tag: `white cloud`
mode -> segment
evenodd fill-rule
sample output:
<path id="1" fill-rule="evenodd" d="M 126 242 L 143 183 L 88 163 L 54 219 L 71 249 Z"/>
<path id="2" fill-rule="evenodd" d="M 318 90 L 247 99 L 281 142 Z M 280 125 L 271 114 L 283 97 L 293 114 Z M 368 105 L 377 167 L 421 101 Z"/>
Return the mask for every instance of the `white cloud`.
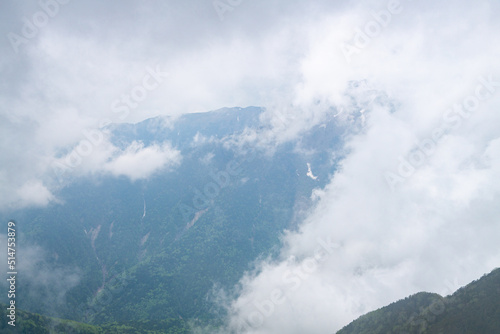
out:
<path id="1" fill-rule="evenodd" d="M 37 180 L 32 180 L 26 182 L 19 188 L 12 192 L 4 194 L 8 197 L 8 203 L 16 207 L 45 206 L 56 198 L 54 196 L 51 192 L 44 184 Z"/>
<path id="2" fill-rule="evenodd" d="M 447 156 L 447 170 L 433 164 L 441 159 L 439 151 L 428 165 L 417 172 L 407 183 L 392 192 L 382 177 L 384 169 L 398 156 L 393 143 L 398 137 L 397 131 L 391 131 L 396 119 L 385 112 L 372 115 L 373 123 L 366 136 L 356 137 L 351 143 L 353 151 L 343 163 L 342 168 L 322 195 L 314 213 L 310 216 L 297 233 L 289 233 L 284 239 L 287 246 L 282 251 L 283 261 L 261 263 L 259 274 L 242 279 L 241 295 L 230 304 L 231 324 L 238 323 L 243 319 L 247 322 L 248 333 L 274 333 L 278 332 L 297 333 L 316 333 L 333 332 L 362 314 L 418 291 L 434 291 L 445 294 L 451 292 L 446 282 L 457 280 L 463 285 L 498 266 L 500 255 L 494 235 L 498 235 L 499 229 L 497 222 L 500 212 L 496 203 L 499 199 L 498 176 L 498 164 L 478 165 L 475 156 L 477 150 L 467 149 L 465 153 Z M 330 238 L 337 247 L 309 272 L 305 272 L 307 261 L 314 261 L 315 250 L 320 246 L 318 240 Z M 283 292 L 287 300 L 281 304 L 269 302 L 274 289 Z M 480 157 L 482 161 L 499 141 L 495 138 Z M 303 273 L 286 276 L 287 271 Z M 432 180 L 428 180 L 430 172 L 436 174 Z M 459 152 L 456 146 L 447 152 Z"/>
<path id="3" fill-rule="evenodd" d="M 202 164 L 204 165 L 208 165 L 212 162 L 215 155 L 213 152 L 209 152 L 199 159 Z"/>
<path id="4" fill-rule="evenodd" d="M 165 143 L 161 146 L 156 144 L 146 147 L 140 142 L 134 141 L 122 152 L 104 165 L 103 169 L 116 176 L 125 176 L 134 181 L 138 179 L 144 179 L 165 168 L 180 165 L 181 157 L 180 151 L 173 149 L 169 144 Z"/>
<path id="5" fill-rule="evenodd" d="M 2 164 L 0 168 L 1 188 L 30 204 L 42 205 L 53 199 L 54 177 L 51 162 L 61 154 L 61 149 L 71 149 L 87 138 L 81 131 L 97 127 L 100 120 L 135 122 L 159 114 L 173 115 L 230 106 L 262 105 L 268 109 L 262 117 L 263 131 L 248 130 L 239 138 L 228 138 L 228 143 L 244 146 L 249 143 L 269 148 L 294 139 L 332 113 L 348 125 L 359 120 L 367 125 L 364 132 L 353 132 L 344 151 L 350 152 L 326 189 L 314 192 L 319 201 L 313 213 L 297 232 L 285 235 L 281 261 L 260 263 L 261 273 L 243 278 L 241 296 L 229 303 L 234 321 L 257 310 L 253 302 L 265 301 L 275 287 L 285 291 L 287 301 L 276 308 L 253 333 L 321 333 L 334 331 L 362 313 L 420 290 L 450 292 L 447 282 L 467 283 L 498 265 L 499 173 L 499 91 L 479 105 L 474 114 L 449 132 L 424 163 L 391 190 L 383 174 L 397 171 L 400 157 L 406 157 L 442 123 L 446 110 L 475 92 L 480 77 L 500 79 L 498 63 L 500 49 L 498 16 L 500 7 L 497 1 L 453 1 L 445 3 L 400 0 L 402 10 L 347 62 L 340 45 L 352 42 L 357 28 L 363 29 L 376 21 L 371 14 L 387 9 L 389 1 L 335 2 L 254 1 L 244 2 L 220 20 L 210 1 L 189 2 L 126 2 L 115 4 L 95 1 L 72 2 L 15 56 L 5 38 L 0 46 L 5 57 L 0 64 L 8 84 L 2 84 L 0 121 Z M 105 139 L 71 171 L 80 176 L 104 172 L 136 179 L 150 176 L 160 169 L 175 166 L 181 155 L 165 143 L 145 147 L 138 142 L 121 151 Z M 171 75 L 124 119 L 112 111 L 111 104 L 143 81 L 147 67 L 159 64 Z M 286 270 L 296 270 L 313 257 L 320 237 L 333 239 L 338 248 L 300 281 L 300 288 L 291 291 L 292 284 L 281 279 Z M 29 16 L 39 7 L 15 3 L 0 13 L 2 34 L 21 29 L 23 16 Z M 3 195 L 0 205 L 12 201 Z"/>
<path id="6" fill-rule="evenodd" d="M 66 154 L 50 162 L 51 170 L 51 174 L 57 181 L 58 187 L 65 186 L 75 178 L 80 177 L 86 177 L 94 175 L 112 175 L 116 177 L 121 176 L 127 177 L 132 181 L 149 178 L 158 172 L 167 170 L 177 167 L 183 158 L 180 151 L 172 147 L 169 142 L 160 143 L 156 143 L 146 146 L 140 141 L 133 141 L 129 146 L 122 150 L 111 143 L 109 139 L 110 134 L 108 130 L 95 130 L 84 130 L 86 139 L 81 140 L 73 149 Z"/>
<path id="7" fill-rule="evenodd" d="M 209 138 L 205 136 L 199 132 L 197 132 L 193 138 L 191 143 L 191 147 L 203 146 L 204 145 L 208 143 L 213 143 L 217 141 L 217 139 L 212 136 Z"/>
<path id="8" fill-rule="evenodd" d="M 449 281 L 465 284 L 498 266 L 500 262 L 500 253 L 493 236 L 500 232 L 497 222 L 500 217 L 497 147 L 500 133 L 492 124 L 499 124 L 500 86 L 493 87 L 494 93 L 480 103 L 470 117 L 461 119 L 461 125 L 448 129 L 432 153 L 425 155 L 424 163 L 391 190 L 383 174 L 399 169 L 400 159 L 411 156 L 421 141 L 431 136 L 433 130 L 441 126 L 448 109 L 472 95 L 483 79 L 492 75 L 494 82 L 500 82 L 500 73 L 495 59 L 499 54 L 499 37 L 495 35 L 497 26 L 487 9 L 491 3 L 486 1 L 471 5 L 456 1 L 448 13 L 430 2 L 404 3 L 404 11 L 348 64 L 339 50 L 339 45 L 350 38 L 355 29 L 372 19 L 369 11 L 384 9 L 385 3 L 367 3 L 365 7 L 327 18 L 308 27 L 312 32 L 308 53 L 301 63 L 302 81 L 295 88 L 295 105 L 309 106 L 301 120 L 313 117 L 315 101 L 327 101 L 322 107 L 324 114 L 328 105 L 346 109 L 348 115 L 364 110 L 365 131 L 353 133 L 346 145 L 350 152 L 324 191 L 314 193 L 320 198 L 314 211 L 300 227 L 299 231 L 286 233 L 280 260 L 259 262 L 257 271 L 242 278 L 238 297 L 225 304 L 230 313 L 227 330 L 238 328 L 243 320 L 247 324 L 238 330 L 243 333 L 317 333 L 334 332 L 360 315 L 418 291 L 432 291 L 444 294 L 451 293 Z M 315 252 L 324 238 L 330 238 L 336 249 L 314 267 Z M 283 127 L 271 119 L 271 135 L 281 136 Z M 273 291 L 282 291 L 287 299 L 282 303 L 272 302 Z M 364 89 L 349 92 L 349 82 L 366 82 Z M 258 133 L 246 133 L 246 140 L 257 141 L 263 137 Z M 394 102 L 395 110 L 379 98 Z M 298 121 L 306 130 L 311 123 Z M 309 263 L 310 273 L 303 272 Z"/>
<path id="9" fill-rule="evenodd" d="M 82 277 L 80 268 L 57 263 L 58 253 L 50 254 L 40 246 L 32 244 L 25 244 L 20 252 L 16 253 L 16 266 L 19 280 L 22 280 L 25 287 L 22 292 L 25 296 L 42 303 L 41 307 L 47 312 L 51 313 L 62 306 L 66 304 L 66 296 L 67 292 L 79 284 Z M 7 234 L 0 234 L 0 247 L 7 249 Z M 7 263 L 7 253 L 1 255 L 4 272 L 8 272 Z M 5 287 L 7 283 L 2 281 L 0 286 Z M 57 284 L 53 283 L 57 280 Z"/>

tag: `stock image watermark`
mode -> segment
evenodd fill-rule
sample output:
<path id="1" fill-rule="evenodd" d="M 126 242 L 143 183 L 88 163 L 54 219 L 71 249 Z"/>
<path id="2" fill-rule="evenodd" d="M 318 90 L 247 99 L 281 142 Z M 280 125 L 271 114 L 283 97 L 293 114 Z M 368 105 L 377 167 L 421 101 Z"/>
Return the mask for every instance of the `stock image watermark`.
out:
<path id="1" fill-rule="evenodd" d="M 220 20 L 223 21 L 227 12 L 232 12 L 234 9 L 242 4 L 243 0 L 214 0 L 212 4 Z"/>
<path id="2" fill-rule="evenodd" d="M 9 300 L 7 310 L 7 317 L 9 318 L 8 325 L 15 327 L 16 319 L 16 278 L 17 274 L 16 263 L 16 223 L 13 221 L 9 221 L 7 225 L 7 258 L 8 270 L 7 274 L 8 290 L 7 296 Z"/>
<path id="3" fill-rule="evenodd" d="M 256 153 L 251 151 L 242 161 L 234 158 L 228 162 L 223 170 L 219 170 L 208 172 L 211 180 L 205 184 L 201 190 L 197 188 L 193 189 L 194 194 L 192 201 L 189 205 L 187 204 L 181 203 L 177 206 L 186 224 L 196 218 L 198 212 L 208 209 L 215 198 L 218 197 L 222 190 L 234 182 L 244 171 L 243 164 L 252 162 L 255 159 Z"/>
<path id="4" fill-rule="evenodd" d="M 428 325 L 436 320 L 437 317 L 445 313 L 446 309 L 446 305 L 454 302 L 454 298 L 452 294 L 458 290 L 461 286 L 458 281 L 457 276 L 452 280 L 448 279 L 443 283 L 446 287 L 446 293 L 451 295 L 447 297 L 436 296 L 432 302 L 427 308 L 421 307 L 418 311 L 411 314 L 409 319 L 406 324 L 410 326 L 411 329 L 415 328 L 421 332 L 428 328 Z"/>
<path id="5" fill-rule="evenodd" d="M 38 2 L 40 9 L 34 13 L 29 17 L 24 16 L 22 19 L 23 23 L 19 33 L 11 32 L 7 33 L 7 37 L 15 54 L 19 53 L 19 48 L 23 45 L 28 44 L 30 40 L 35 38 L 39 35 L 39 31 L 49 24 L 50 20 L 54 18 L 59 12 L 62 5 L 68 4 L 71 0 L 41 0 Z"/>
<path id="6" fill-rule="evenodd" d="M 442 116 L 440 125 L 434 128 L 429 136 L 416 143 L 414 148 L 405 156 L 398 157 L 399 163 L 397 167 L 394 171 L 387 171 L 383 174 L 389 187 L 394 191 L 397 186 L 415 174 L 416 171 L 425 164 L 436 151 L 439 144 L 443 142 L 445 134 L 460 127 L 465 120 L 469 119 L 478 108 L 482 102 L 486 101 L 496 93 L 497 87 L 500 87 L 500 81 L 494 81 L 493 76 L 489 75 L 488 79 L 482 76 L 478 79 L 479 83 L 476 87 L 473 93 L 465 97 L 461 103 L 455 103 L 452 107 L 447 109 Z"/>
<path id="7" fill-rule="evenodd" d="M 123 273 L 121 274 L 117 274 L 106 283 L 104 287 L 100 290 L 94 296 L 78 306 L 77 309 L 79 315 L 82 315 L 82 320 L 89 323 L 93 321 L 98 314 L 104 311 L 105 307 L 111 303 L 116 296 L 123 292 L 123 291 L 129 284 L 131 279 L 125 274 Z"/>
<path id="8" fill-rule="evenodd" d="M 411 315 L 407 323 L 412 329 L 416 328 L 420 334 L 422 332 L 427 328 L 429 324 L 435 321 L 437 317 L 443 314 L 446 310 L 446 304 L 444 303 L 450 302 L 449 300 L 441 297 L 436 296 L 432 303 L 426 308 L 422 307 L 419 309 L 419 313 L 415 312 Z"/>
<path id="9" fill-rule="evenodd" d="M 121 94 L 120 97 L 111 102 L 110 109 L 117 117 L 121 122 L 129 116 L 131 111 L 139 107 L 140 103 L 148 97 L 149 93 L 157 89 L 169 75 L 170 73 L 163 71 L 158 64 L 154 69 L 151 67 L 146 67 L 146 73 L 143 77 L 140 83 L 131 88 L 129 92 Z M 99 121 L 98 128 L 88 129 L 82 130 L 82 136 L 86 139 L 82 139 L 71 152 L 61 159 L 54 161 L 51 165 L 54 174 L 59 182 L 62 183 L 64 174 L 70 170 L 76 168 L 81 165 L 85 157 L 89 156 L 94 152 L 96 148 L 103 144 L 105 139 L 104 128 L 114 122 L 108 118 L 104 118 Z"/>
<path id="10" fill-rule="evenodd" d="M 373 19 L 367 22 L 361 27 L 356 27 L 355 32 L 350 42 L 342 42 L 339 46 L 347 62 L 351 63 L 353 55 L 358 54 L 371 43 L 371 41 L 379 36 L 383 30 L 387 28 L 392 21 L 394 15 L 400 14 L 403 10 L 400 0 L 390 0 L 387 4 L 386 9 L 378 11 L 371 11 L 370 15 Z"/>
<path id="11" fill-rule="evenodd" d="M 284 288 L 274 288 L 266 299 L 262 300 L 252 300 L 254 311 L 245 316 L 241 316 L 238 320 L 237 327 L 238 331 L 243 331 L 254 330 L 262 326 L 267 318 L 271 317 L 279 306 L 285 303 L 287 299 L 287 294 L 298 290 L 302 285 L 318 268 L 322 262 L 326 261 L 328 255 L 332 255 L 340 246 L 329 238 L 325 239 L 317 238 L 318 247 L 315 250 L 314 255 L 303 260 L 299 266 L 293 269 L 289 269 L 284 272 L 281 278 L 281 282 Z"/>

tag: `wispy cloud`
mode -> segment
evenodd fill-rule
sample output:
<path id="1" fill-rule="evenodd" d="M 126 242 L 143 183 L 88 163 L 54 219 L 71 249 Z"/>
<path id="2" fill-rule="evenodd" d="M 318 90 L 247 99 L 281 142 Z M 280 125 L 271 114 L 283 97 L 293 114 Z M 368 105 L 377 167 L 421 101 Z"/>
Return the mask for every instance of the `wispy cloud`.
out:
<path id="1" fill-rule="evenodd" d="M 103 169 L 116 176 L 120 176 L 123 175 L 129 177 L 132 181 L 149 177 L 156 172 L 167 167 L 175 166 L 180 164 L 181 158 L 180 151 L 174 149 L 168 144 L 158 145 L 156 144 L 146 147 L 140 142 L 134 141 L 122 152 L 105 165 Z"/>
<path id="2" fill-rule="evenodd" d="M 79 284 L 82 277 L 81 271 L 78 267 L 59 264 L 53 259 L 58 256 L 56 253 L 50 254 L 43 248 L 34 244 L 23 245 L 20 249 L 18 242 L 17 248 L 21 250 L 16 254 L 16 263 L 18 288 L 16 299 L 31 302 L 30 307 L 35 307 L 47 313 L 51 313 L 56 316 L 55 312 L 62 306 L 66 304 L 66 293 Z M 7 249 L 7 239 L 5 234 L 0 234 L 0 246 Z M 5 254 L 5 265 L 7 263 Z M 7 269 L 6 265 L 1 267 Z M 7 284 L 2 282 L 3 285 Z"/>
<path id="3" fill-rule="evenodd" d="M 259 326 L 247 325 L 248 333 L 330 333 L 364 312 L 420 290 L 445 291 L 449 281 L 464 284 L 499 265 L 500 255 L 497 248 L 499 183 L 499 94 L 494 93 L 457 127 L 445 133 L 432 154 L 408 177 L 392 190 L 385 179 L 386 172 L 397 169 L 401 157 L 405 158 L 442 123 L 446 111 L 476 92 L 479 77 L 500 81 L 499 2 L 454 0 L 445 4 L 432 1 L 400 1 L 401 11 L 347 62 L 340 45 L 352 41 L 357 28 L 364 29 L 375 20 L 373 13 L 388 9 L 389 1 L 334 2 L 246 1 L 220 19 L 211 1 L 176 2 L 172 1 L 70 2 L 15 55 L 7 37 L 2 40 L 0 67 L 5 79 L 1 84 L 1 149 L 0 181 L 7 194 L 24 194 L 26 204 L 42 205 L 54 198 L 59 185 L 55 182 L 51 163 L 76 148 L 83 130 L 99 128 L 100 119 L 117 119 L 110 105 L 143 81 L 146 67 L 161 63 L 169 75 L 142 103 L 130 111 L 126 122 L 136 122 L 152 116 L 212 110 L 225 106 L 261 105 L 267 109 L 262 118 L 262 130 L 247 129 L 240 137 L 226 138 L 228 145 L 256 145 L 266 149 L 296 139 L 329 116 L 356 127 L 347 138 L 346 157 L 326 188 L 315 192 L 317 207 L 296 232 L 284 235 L 281 261 L 265 261 L 257 265 L 260 270 L 241 279 L 240 296 L 227 302 L 231 316 L 228 327 L 258 311 L 263 314 Z M 80 164 L 80 174 L 105 173 L 139 179 L 178 162 L 179 153 L 167 144 L 143 145 L 137 142 L 122 151 L 105 140 Z M 312 259 L 320 237 L 328 236 L 339 247 L 302 280 L 299 288 L 291 291 L 291 283 L 281 281 L 286 270 L 298 271 L 307 259 Z M 23 17 L 39 10 L 37 2 L 8 2 L 0 15 L 2 35 L 22 29 Z M 284 292 L 286 300 L 266 316 L 255 306 L 270 298 L 274 288 Z M 11 205 L 21 197 L 1 195 L 2 208 Z M 28 198 L 34 188 L 39 194 Z"/>
<path id="4" fill-rule="evenodd" d="M 326 115 L 329 105 L 349 116 L 357 113 L 365 124 L 364 131 L 352 133 L 346 144 L 348 154 L 326 188 L 314 196 L 320 198 L 314 211 L 301 225 L 299 231 L 286 233 L 280 260 L 258 262 L 256 270 L 240 280 L 237 297 L 224 303 L 230 313 L 225 330 L 246 333 L 316 333 L 333 332 L 364 313 L 421 290 L 449 293 L 449 281 L 465 284 L 498 266 L 500 253 L 492 236 L 499 232 L 497 222 L 500 212 L 496 203 L 499 197 L 497 153 L 493 151 L 498 144 L 500 133 L 492 124 L 498 124 L 500 116 L 495 111 L 500 103 L 496 92 L 500 74 L 495 58 L 500 52 L 494 31 L 498 27 L 491 14 L 492 4 L 487 1 L 472 5 L 456 2 L 448 12 L 429 2 L 403 3 L 404 11 L 347 65 L 338 45 L 346 39 L 342 35 L 363 23 L 378 4 L 369 3 L 337 16 L 333 15 L 306 27 L 317 33 L 311 35 L 307 53 L 300 63 L 302 81 L 294 87 L 293 104 L 306 106 L 294 126 L 309 127 L 306 119 L 314 114 L 314 106 L 323 103 L 317 115 Z M 384 176 L 385 172 L 398 165 L 400 157 L 406 157 L 443 122 L 443 115 L 456 104 L 465 104 L 475 110 L 461 119 L 461 125 L 443 133 L 433 152 L 399 187 L 391 189 Z M 310 273 L 303 273 L 304 261 L 314 258 L 318 238 L 329 235 L 338 248 Z M 476 105 L 472 99 L 479 84 L 490 76 L 492 82 L 489 97 Z M 270 130 L 266 130 L 270 138 L 277 138 L 286 126 L 269 117 Z M 245 133 L 246 141 L 263 142 L 261 133 Z M 364 89 L 347 92 L 352 82 L 364 82 Z M 282 291 L 284 301 L 272 302 L 273 291 Z M 304 277 L 296 281 L 286 275 L 290 273 L 300 278 L 301 271 Z"/>

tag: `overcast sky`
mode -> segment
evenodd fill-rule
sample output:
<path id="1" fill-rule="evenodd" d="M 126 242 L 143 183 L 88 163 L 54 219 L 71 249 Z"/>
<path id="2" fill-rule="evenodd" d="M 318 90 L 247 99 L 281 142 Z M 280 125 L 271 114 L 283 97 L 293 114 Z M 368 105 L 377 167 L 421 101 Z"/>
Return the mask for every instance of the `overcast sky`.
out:
<path id="1" fill-rule="evenodd" d="M 248 333 L 331 333 L 363 313 L 424 289 L 445 294 L 499 266 L 500 208 L 499 204 L 500 178 L 500 62 L 500 6 L 498 0 L 460 1 L 250 1 L 88 1 L 72 0 L 65 3 L 3 0 L 0 6 L 0 111 L 0 207 L 4 209 L 44 205 L 57 200 L 57 191 L 63 184 L 53 161 L 63 163 L 85 138 L 99 142 L 79 166 L 63 173 L 106 173 L 129 176 L 132 180 L 149 177 L 155 170 L 142 168 L 135 162 L 146 159 L 153 168 L 176 167 L 183 155 L 167 143 L 144 147 L 138 142 L 121 151 L 95 132 L 105 122 L 136 122 L 157 115 L 177 116 L 184 113 L 208 111 L 228 106 L 268 106 L 267 122 L 276 127 L 260 136 L 246 133 L 242 140 L 270 146 L 295 138 L 300 132 L 320 122 L 330 105 L 346 115 L 364 111 L 365 132 L 353 134 L 344 151 L 349 153 L 327 187 L 314 193 L 317 204 L 298 232 L 287 234 L 280 262 L 262 261 L 259 273 L 249 274 L 241 280 L 240 298 L 221 300 L 230 310 L 229 328 L 244 327 Z M 353 90 L 352 81 L 361 83 Z"/>

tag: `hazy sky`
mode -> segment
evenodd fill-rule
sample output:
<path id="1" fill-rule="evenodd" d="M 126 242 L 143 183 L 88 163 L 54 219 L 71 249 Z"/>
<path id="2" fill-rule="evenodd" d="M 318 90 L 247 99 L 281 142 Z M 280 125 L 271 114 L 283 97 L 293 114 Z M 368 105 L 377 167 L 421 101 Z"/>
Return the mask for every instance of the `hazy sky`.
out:
<path id="1" fill-rule="evenodd" d="M 290 140 L 320 121 L 330 106 L 346 114 L 363 112 L 365 132 L 353 134 L 344 151 L 349 153 L 327 187 L 313 193 L 318 203 L 298 233 L 287 234 L 281 262 L 261 262 L 259 274 L 249 274 L 241 280 L 241 297 L 224 301 L 232 314 L 228 327 L 244 326 L 248 333 L 331 333 L 363 313 L 421 290 L 448 293 L 499 265 L 500 117 L 500 5 L 498 1 L 283 1 L 91 1 L 3 1 L 0 5 L 1 84 L 0 89 L 0 162 L 1 208 L 42 206 L 57 200 L 57 191 L 61 185 L 53 161 L 63 162 L 85 140 L 100 142 L 79 165 L 64 174 L 107 173 L 138 179 L 150 176 L 152 169 L 142 169 L 134 162 L 148 158 L 154 168 L 177 165 L 183 155 L 167 143 L 146 147 L 137 142 L 122 152 L 95 133 L 104 121 L 135 122 L 157 115 L 177 116 L 184 113 L 206 111 L 228 106 L 263 106 L 269 109 L 265 120 L 276 127 L 260 135 L 246 133 L 242 140 L 271 146 Z"/>

